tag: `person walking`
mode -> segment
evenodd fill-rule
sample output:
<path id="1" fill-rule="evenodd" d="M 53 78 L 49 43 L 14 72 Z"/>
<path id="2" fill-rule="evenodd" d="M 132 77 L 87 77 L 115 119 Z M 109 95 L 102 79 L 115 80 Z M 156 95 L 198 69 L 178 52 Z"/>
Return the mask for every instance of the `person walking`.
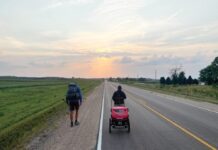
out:
<path id="1" fill-rule="evenodd" d="M 75 122 L 75 126 L 76 125 L 79 125 L 78 117 L 79 113 L 79 107 L 81 106 L 82 102 L 82 94 L 80 88 L 77 84 L 73 83 L 70 83 L 68 87 L 68 90 L 66 96 L 66 102 L 69 106 L 70 115 L 70 119 L 71 123 L 70 122 L 71 128 L 72 126 L 73 128 Z M 74 110 L 76 111 L 75 116 L 75 121 L 74 123 L 73 117 L 74 119 Z"/>

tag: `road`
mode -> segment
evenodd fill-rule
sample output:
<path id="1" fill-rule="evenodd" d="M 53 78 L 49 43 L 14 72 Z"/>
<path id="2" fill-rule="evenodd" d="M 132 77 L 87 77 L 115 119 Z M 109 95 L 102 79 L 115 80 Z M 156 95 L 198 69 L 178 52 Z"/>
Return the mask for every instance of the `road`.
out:
<path id="1" fill-rule="evenodd" d="M 134 149 L 139 150 L 187 150 L 194 149 L 192 150 L 218 149 L 218 113 L 217 113 L 175 101 L 163 96 L 158 95 L 144 90 L 124 85 L 123 84 L 123 88 L 127 95 L 126 104 L 130 112 L 131 132 L 127 133 L 124 129 L 114 129 L 110 135 L 108 129 L 109 124 L 111 101 L 112 93 L 116 90 L 117 84 L 108 82 L 105 82 L 104 108 L 103 112 L 103 116 L 102 133 L 102 144 L 101 148 L 104 150 L 121 150 L 119 149 L 132 150 Z"/>
<path id="2" fill-rule="evenodd" d="M 69 125 L 69 118 L 68 114 L 63 116 L 53 125 L 54 129 L 46 131 L 36 137 L 27 145 L 26 149 L 33 150 L 51 150 L 66 150 L 70 149 L 75 150 L 95 150 L 97 142 L 97 150 L 149 150 L 205 150 L 210 149 L 214 150 L 218 148 L 218 105 L 185 100 L 177 97 L 173 97 L 132 87 L 125 85 L 122 86 L 127 96 L 126 105 L 129 109 L 131 128 L 131 132 L 129 133 L 124 129 L 113 129 L 111 135 L 109 132 L 109 123 L 111 103 L 111 98 L 113 93 L 119 84 L 108 82 L 106 82 L 95 88 L 86 99 L 80 109 L 80 113 L 79 120 L 81 124 L 72 128 Z M 102 108 L 103 101 L 104 103 Z"/>

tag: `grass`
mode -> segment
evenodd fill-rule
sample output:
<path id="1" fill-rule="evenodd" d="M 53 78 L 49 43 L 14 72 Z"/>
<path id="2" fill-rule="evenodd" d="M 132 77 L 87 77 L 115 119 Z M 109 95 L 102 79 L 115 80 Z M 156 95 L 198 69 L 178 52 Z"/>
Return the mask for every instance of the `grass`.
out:
<path id="1" fill-rule="evenodd" d="M 101 80 L 77 79 L 71 80 L 73 79 L 49 78 L 0 78 L 0 150 L 6 149 L 17 148 L 22 147 L 23 143 L 28 140 L 31 136 L 40 131 L 47 126 L 47 121 L 51 116 L 56 115 L 60 112 L 66 109 L 66 105 L 62 99 L 65 97 L 67 86 L 70 82 L 77 82 L 80 86 L 83 94 L 86 96 L 90 90 L 101 83 Z"/>
<path id="2" fill-rule="evenodd" d="M 178 85 L 176 86 L 172 85 L 168 85 L 162 86 L 159 84 L 146 83 L 132 82 L 124 82 L 122 83 L 126 84 L 144 89 L 157 92 L 181 97 L 186 98 L 192 99 L 198 101 L 202 101 L 218 104 L 218 88 L 216 87 L 205 85 Z"/>

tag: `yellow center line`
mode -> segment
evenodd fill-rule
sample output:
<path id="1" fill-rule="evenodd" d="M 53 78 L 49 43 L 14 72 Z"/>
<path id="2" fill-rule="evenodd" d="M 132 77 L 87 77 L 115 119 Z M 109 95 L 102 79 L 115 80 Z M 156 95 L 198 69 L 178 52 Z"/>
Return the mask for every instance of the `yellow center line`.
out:
<path id="1" fill-rule="evenodd" d="M 218 150 L 213 146 L 211 145 L 207 142 L 193 133 L 184 128 L 175 122 L 171 120 L 165 116 L 160 113 L 149 106 L 144 102 L 143 101 L 133 100 L 136 102 L 140 104 L 145 108 L 146 108 L 157 115 L 158 116 L 170 123 L 181 130 L 188 135 L 195 139 L 199 142 L 207 147 L 212 150 Z"/>

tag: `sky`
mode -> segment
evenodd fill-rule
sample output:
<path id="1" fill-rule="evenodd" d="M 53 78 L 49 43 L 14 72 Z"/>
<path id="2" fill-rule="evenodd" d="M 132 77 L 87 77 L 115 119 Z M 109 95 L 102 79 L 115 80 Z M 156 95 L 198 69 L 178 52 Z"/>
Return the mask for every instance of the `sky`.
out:
<path id="1" fill-rule="evenodd" d="M 170 75 L 170 69 L 181 66 L 187 76 L 191 75 L 197 79 L 199 76 L 199 71 L 209 65 L 218 54 L 218 0 L 124 0 L 18 0 L 0 0 L 0 76 L 8 75 L 13 76 L 31 76 L 40 77 L 45 76 L 74 77 L 90 78 L 109 77 L 139 77 L 154 78 L 156 69 L 157 73 L 157 78 Z"/>

